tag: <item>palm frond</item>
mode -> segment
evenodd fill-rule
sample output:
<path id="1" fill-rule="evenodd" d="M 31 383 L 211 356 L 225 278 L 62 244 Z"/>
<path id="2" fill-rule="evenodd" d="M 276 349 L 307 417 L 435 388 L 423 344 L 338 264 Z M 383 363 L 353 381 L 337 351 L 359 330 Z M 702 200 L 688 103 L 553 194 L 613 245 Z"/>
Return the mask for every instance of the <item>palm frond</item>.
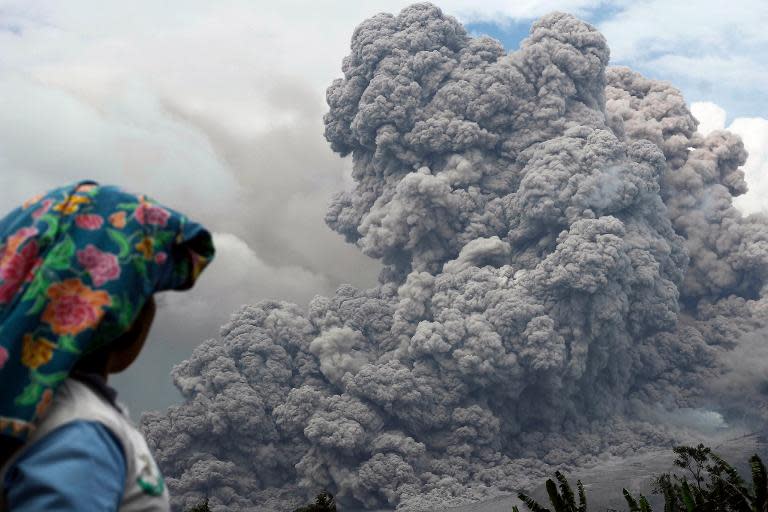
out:
<path id="1" fill-rule="evenodd" d="M 756 454 L 750 458 L 750 464 L 753 482 L 753 488 L 754 496 L 753 509 L 757 512 L 764 512 L 768 511 L 768 476 L 766 472 L 766 468 L 759 456 Z"/>
<path id="2" fill-rule="evenodd" d="M 558 492 L 557 487 L 553 480 L 549 479 L 546 482 L 546 488 L 550 501 L 554 508 L 555 512 L 567 512 L 567 508 L 564 502 Z"/>
<path id="3" fill-rule="evenodd" d="M 521 492 L 522 493 L 518 493 L 518 498 L 525 503 L 526 506 L 533 512 L 551 512 L 549 508 L 544 507 L 538 503 L 535 499 Z"/>
<path id="4" fill-rule="evenodd" d="M 682 500 L 688 512 L 694 512 L 696 508 L 694 500 L 691 494 L 691 489 L 686 480 L 683 480 L 680 488 Z"/>
<path id="5" fill-rule="evenodd" d="M 728 476 L 728 481 L 732 484 L 739 487 L 744 491 L 746 491 L 746 484 L 735 468 L 715 453 L 710 453 L 710 457 L 717 463 L 717 468 Z"/>
<path id="6" fill-rule="evenodd" d="M 628 491 L 625 487 L 622 490 L 624 497 L 628 504 L 630 512 L 640 512 L 640 508 L 637 502 Z"/>
<path id="7" fill-rule="evenodd" d="M 577 480 L 577 485 L 579 500 L 579 506 L 576 512 L 587 512 L 587 501 L 585 492 L 584 487 L 581 480 Z"/>
<path id="8" fill-rule="evenodd" d="M 560 485 L 560 489 L 562 496 L 562 500 L 567 510 L 572 512 L 576 512 L 577 508 L 574 494 L 566 478 L 560 471 L 556 471 L 555 475 Z"/>

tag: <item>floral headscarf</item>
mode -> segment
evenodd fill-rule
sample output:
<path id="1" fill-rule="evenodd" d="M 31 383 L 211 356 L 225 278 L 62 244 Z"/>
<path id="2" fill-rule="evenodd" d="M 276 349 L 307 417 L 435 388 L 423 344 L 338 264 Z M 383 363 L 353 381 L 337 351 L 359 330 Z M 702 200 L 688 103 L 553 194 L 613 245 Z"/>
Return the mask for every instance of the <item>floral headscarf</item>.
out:
<path id="1" fill-rule="evenodd" d="M 209 232 L 172 209 L 161 206 L 145 196 L 129 194 L 116 187 L 99 185 L 93 182 L 81 182 L 29 200 L 0 221 L 0 434 L 24 440 L 51 402 L 58 385 L 65 380 L 81 356 L 111 342 L 128 330 L 146 302 L 154 292 L 172 289 L 181 290 L 190 288 L 215 253 Z"/>

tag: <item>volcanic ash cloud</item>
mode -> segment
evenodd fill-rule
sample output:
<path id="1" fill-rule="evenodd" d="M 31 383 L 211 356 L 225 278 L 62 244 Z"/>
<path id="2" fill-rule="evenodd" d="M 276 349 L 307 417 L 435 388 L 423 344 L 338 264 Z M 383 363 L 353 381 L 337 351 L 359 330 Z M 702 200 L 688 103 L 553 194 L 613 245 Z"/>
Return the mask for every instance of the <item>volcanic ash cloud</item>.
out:
<path id="1" fill-rule="evenodd" d="M 618 455 L 671 442 L 682 428 L 658 424 L 659 415 L 699 409 L 766 422 L 766 381 L 753 361 L 745 390 L 723 384 L 750 352 L 739 347 L 744 338 L 757 350 L 767 342 L 752 335 L 768 325 L 768 221 L 756 216 L 744 218 L 732 205 L 732 198 L 747 191 L 740 167 L 747 157 L 739 137 L 717 130 L 703 139 L 680 93 L 665 82 L 649 80 L 627 68 L 606 68 L 610 53 L 603 36 L 590 25 L 564 13 L 551 13 L 535 23 L 519 50 L 507 54 L 495 39 L 469 37 L 462 25 L 431 4 L 416 4 L 398 13 L 374 15 L 356 28 L 340 77 L 328 87 L 324 135 L 338 155 L 353 155 L 355 188 L 337 195 L 327 211 L 326 224 L 384 265 L 379 286 L 365 291 L 342 285 L 333 297 L 316 297 L 306 310 L 285 302 L 268 301 L 242 307 L 222 329 L 220 339 L 205 342 L 172 373 L 187 402 L 144 417 L 143 425 L 180 510 L 209 495 L 213 510 L 286 510 L 323 488 L 351 507 L 423 510 L 470 501 L 528 485 L 555 467 L 583 464 L 606 452 Z"/>

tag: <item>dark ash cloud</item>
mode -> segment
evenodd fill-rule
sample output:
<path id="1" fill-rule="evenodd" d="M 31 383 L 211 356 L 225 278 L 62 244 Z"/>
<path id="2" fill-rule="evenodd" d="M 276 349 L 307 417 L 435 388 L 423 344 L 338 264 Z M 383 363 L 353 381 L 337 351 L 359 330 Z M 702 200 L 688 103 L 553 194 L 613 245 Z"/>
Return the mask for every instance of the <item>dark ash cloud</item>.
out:
<path id="1" fill-rule="evenodd" d="M 506 54 L 496 40 L 469 37 L 461 25 L 431 4 L 415 4 L 396 15 L 378 14 L 356 28 L 341 77 L 328 88 L 325 134 L 334 152 L 353 157 L 354 188 L 336 195 L 325 218 L 328 225 L 369 256 L 383 261 L 379 286 L 367 290 L 342 285 L 332 297 L 316 296 L 306 309 L 286 302 L 264 301 L 242 307 L 222 329 L 219 338 L 205 342 L 172 372 L 186 403 L 143 417 L 143 427 L 167 478 L 179 510 L 209 495 L 214 510 L 282 510 L 324 487 L 349 507 L 425 510 L 468 502 L 530 485 L 555 467 L 583 465 L 604 454 L 624 455 L 649 446 L 664 446 L 691 434 L 703 417 L 724 415 L 724 421 L 767 421 L 766 409 L 752 406 L 766 397 L 757 366 L 744 379 L 756 386 L 740 404 L 712 395 L 713 381 L 725 399 L 734 392 L 720 381 L 734 371 L 742 341 L 759 344 L 752 335 L 768 323 L 768 223 L 763 216 L 742 217 L 731 200 L 747 190 L 739 169 L 747 157 L 739 137 L 720 130 L 702 138 L 680 93 L 667 83 L 649 80 L 626 68 L 607 68 L 610 52 L 601 33 L 567 13 L 552 13 L 537 21 L 518 51 Z"/>

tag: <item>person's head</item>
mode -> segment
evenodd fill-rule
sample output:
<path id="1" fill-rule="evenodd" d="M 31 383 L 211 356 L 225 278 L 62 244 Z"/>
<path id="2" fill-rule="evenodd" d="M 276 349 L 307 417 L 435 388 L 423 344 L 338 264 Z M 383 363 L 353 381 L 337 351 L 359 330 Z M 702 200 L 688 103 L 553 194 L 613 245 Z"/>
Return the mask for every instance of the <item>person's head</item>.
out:
<path id="1" fill-rule="evenodd" d="M 57 387 L 75 370 L 106 375 L 124 370 L 134 362 L 147 338 L 155 312 L 154 294 L 162 290 L 189 290 L 215 253 L 210 232 L 183 215 L 144 196 L 128 193 L 117 187 L 83 182 L 57 189 L 28 201 L 0 221 L 0 394 L 0 434 L 23 439 L 31 432 L 53 398 Z"/>
<path id="2" fill-rule="evenodd" d="M 82 372 L 95 373 L 106 377 L 110 374 L 119 373 L 128 368 L 138 357 L 149 334 L 156 310 L 154 298 L 150 297 L 145 304 L 128 330 L 113 341 L 99 349 L 82 357 L 75 366 L 74 369 Z"/>

